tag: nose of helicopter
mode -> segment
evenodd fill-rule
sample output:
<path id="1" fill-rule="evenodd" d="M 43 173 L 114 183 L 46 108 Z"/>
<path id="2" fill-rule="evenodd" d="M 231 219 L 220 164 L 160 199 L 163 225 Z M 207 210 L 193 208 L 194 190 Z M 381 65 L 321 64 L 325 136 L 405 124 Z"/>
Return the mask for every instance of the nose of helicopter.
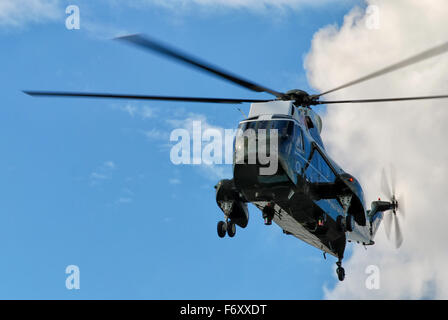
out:
<path id="1" fill-rule="evenodd" d="M 248 189 L 261 188 L 264 186 L 271 186 L 274 184 L 289 184 L 290 180 L 286 172 L 291 171 L 289 167 L 287 159 L 291 148 L 292 142 L 289 137 L 282 137 L 274 139 L 257 139 L 255 143 L 249 143 L 245 140 L 240 140 L 236 139 L 235 143 L 234 160 L 234 178 L 235 184 L 241 189 Z"/>

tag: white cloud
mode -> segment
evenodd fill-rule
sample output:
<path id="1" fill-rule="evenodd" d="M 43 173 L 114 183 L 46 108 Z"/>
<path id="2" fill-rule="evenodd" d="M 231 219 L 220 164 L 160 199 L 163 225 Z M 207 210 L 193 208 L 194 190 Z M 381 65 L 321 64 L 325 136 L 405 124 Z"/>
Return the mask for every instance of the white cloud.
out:
<path id="1" fill-rule="evenodd" d="M 150 140 L 161 140 L 166 142 L 169 141 L 169 133 L 167 130 L 163 130 L 154 128 L 151 128 L 151 129 L 143 131 L 144 135 Z"/>
<path id="2" fill-rule="evenodd" d="M 383 230 L 379 230 L 375 245 L 367 250 L 359 246 L 355 246 L 351 257 L 345 261 L 346 280 L 329 289 L 325 288 L 326 298 L 437 298 L 448 299 L 448 255 L 446 249 L 446 227 L 448 223 L 448 205 L 445 200 L 448 189 L 447 175 L 448 151 L 446 144 L 448 133 L 448 100 L 428 100 L 428 101 L 373 104 L 329 105 L 324 120 L 323 136 L 330 154 L 349 172 L 359 177 L 364 189 L 368 204 L 379 196 L 379 177 L 383 166 L 393 163 L 398 171 L 400 184 L 397 189 L 406 195 L 406 218 L 403 222 L 404 244 L 397 251 L 386 241 Z M 444 0 L 423 1 L 417 0 L 367 0 L 368 5 L 377 5 L 380 10 L 380 28 L 376 30 L 366 28 L 366 16 L 363 10 L 356 8 L 347 14 L 341 27 L 327 26 L 315 34 L 310 52 L 305 63 L 310 84 L 322 92 L 447 41 L 447 30 L 448 3 Z M 448 93 L 448 53 L 371 81 L 328 95 L 327 99 L 369 98 L 442 94 Z M 365 270 L 368 265 L 377 265 L 380 269 L 381 290 L 367 290 L 365 284 L 366 277 Z"/>
<path id="3" fill-rule="evenodd" d="M 222 137 L 224 137 L 225 128 L 211 124 L 207 118 L 204 114 L 193 113 L 189 112 L 186 115 L 182 110 L 178 110 L 178 114 L 179 118 L 166 120 L 168 124 L 173 128 L 181 128 L 185 129 L 190 132 L 190 137 L 193 138 L 193 122 L 199 121 L 201 125 L 201 129 L 202 133 L 207 130 L 216 130 L 220 132 Z M 194 165 L 199 169 L 199 173 L 211 181 L 218 181 L 218 180 L 231 177 L 231 165 L 227 164 L 207 164 L 202 161 L 200 165 Z M 224 149 L 222 162 L 224 163 L 225 151 Z M 226 151 L 232 152 L 231 148 Z M 222 141 L 223 145 L 226 142 Z"/>
<path id="4" fill-rule="evenodd" d="M 154 108 L 147 106 L 138 106 L 134 104 L 129 103 L 123 106 L 118 106 L 114 105 L 113 108 L 117 108 L 127 113 L 132 117 L 138 116 L 139 117 L 144 120 L 150 119 L 156 117 L 158 110 Z"/>
<path id="5" fill-rule="evenodd" d="M 107 180 L 111 178 L 112 171 L 117 167 L 113 161 L 105 161 L 94 171 L 90 174 L 90 182 L 91 186 L 95 186 L 101 183 L 101 181 Z"/>
<path id="6" fill-rule="evenodd" d="M 126 105 L 122 107 L 121 106 L 121 110 L 125 111 L 127 113 L 132 117 L 134 117 L 138 111 L 138 108 L 135 106 L 133 106 L 129 104 Z"/>
<path id="7" fill-rule="evenodd" d="M 225 134 L 225 128 L 211 124 L 206 115 L 198 113 L 189 112 L 180 107 L 173 109 L 171 115 L 171 119 L 165 119 L 165 123 L 161 123 L 159 118 L 157 118 L 158 113 L 158 109 L 145 106 L 142 107 L 130 104 L 123 106 L 113 106 L 113 107 L 125 112 L 132 117 L 139 117 L 142 119 L 156 120 L 158 122 L 149 122 L 152 128 L 144 130 L 139 130 L 150 142 L 159 141 L 164 142 L 159 146 L 163 152 L 168 153 L 175 143 L 170 141 L 170 136 L 173 129 L 185 129 L 190 133 L 190 137 L 193 138 L 193 122 L 198 121 L 201 123 L 201 129 L 202 133 L 207 130 L 211 129 L 219 131 L 224 138 Z M 231 165 L 221 164 L 205 164 L 202 160 L 200 165 L 194 165 L 199 169 L 199 173 L 211 181 L 216 181 L 220 179 L 231 177 Z M 223 150 L 230 152 L 231 159 L 231 147 Z M 223 151 L 223 163 L 225 154 Z M 208 143 L 204 141 L 203 146 Z"/>
<path id="8" fill-rule="evenodd" d="M 169 179 L 169 183 L 173 185 L 177 185 L 181 184 L 181 180 L 177 178 L 171 178 L 173 179 Z"/>
<path id="9" fill-rule="evenodd" d="M 143 119 L 147 119 L 152 118 L 154 117 L 156 112 L 155 111 L 154 109 L 147 106 L 143 106 L 141 110 L 141 115 Z"/>
<path id="10" fill-rule="evenodd" d="M 149 4 L 174 9 L 177 11 L 189 8 L 219 8 L 242 9 L 261 11 L 276 9 L 284 10 L 285 9 L 299 9 L 305 6 L 310 6 L 327 5 L 331 3 L 337 3 L 342 1 L 330 0 L 134 0 L 133 4 Z"/>
<path id="11" fill-rule="evenodd" d="M 106 168 L 113 169 L 115 168 L 115 163 L 112 161 L 107 161 L 102 165 Z"/>
<path id="12" fill-rule="evenodd" d="M 107 175 L 96 172 L 92 172 L 90 176 L 92 180 L 104 180 L 108 178 L 108 176 Z"/>
<path id="13" fill-rule="evenodd" d="M 127 204 L 132 202 L 133 200 L 132 198 L 126 197 L 120 197 L 117 201 L 118 204 Z"/>
<path id="14" fill-rule="evenodd" d="M 15 26 L 13 27 L 21 26 L 27 23 L 36 23 L 49 20 L 53 20 L 59 17 L 63 17 L 65 12 L 64 9 L 60 8 L 58 0 L 0 0 L 0 26 Z M 61 19 L 61 24 L 64 22 Z"/>

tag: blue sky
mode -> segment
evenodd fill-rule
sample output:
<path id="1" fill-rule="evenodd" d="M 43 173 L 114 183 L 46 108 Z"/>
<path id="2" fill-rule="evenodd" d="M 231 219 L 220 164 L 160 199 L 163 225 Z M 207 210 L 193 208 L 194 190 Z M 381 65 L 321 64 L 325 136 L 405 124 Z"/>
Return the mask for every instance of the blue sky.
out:
<path id="1" fill-rule="evenodd" d="M 174 166 L 169 159 L 170 142 L 167 135 L 174 128 L 173 123 L 182 123 L 189 119 L 202 119 L 212 126 L 234 129 L 242 116 L 234 106 L 228 105 L 69 99 L 35 99 L 22 94 L 21 89 L 70 90 L 146 94 L 260 98 L 264 97 L 172 62 L 111 40 L 117 34 L 142 32 L 167 42 L 264 85 L 279 90 L 298 88 L 309 90 L 302 64 L 314 33 L 325 25 L 342 22 L 343 17 L 357 1 L 346 1 L 338 4 L 308 5 L 295 9 L 253 11 L 249 8 L 187 8 L 175 10 L 154 5 L 127 5 L 123 2 L 71 1 L 58 3 L 55 16 L 12 24 L 0 24 L 0 83 L 2 102 L 0 113 L 0 189 L 2 196 L 0 203 L 0 298 L 49 299 L 321 299 L 324 294 L 323 288 L 335 286 L 334 257 L 323 260 L 321 252 L 294 238 L 285 236 L 277 226 L 264 227 L 260 212 L 251 207 L 249 227 L 238 230 L 235 238 L 218 239 L 215 224 L 223 217 L 216 203 L 213 187 L 222 175 L 229 177 L 232 167 Z M 81 30 L 65 29 L 65 7 L 69 4 L 79 5 L 81 15 Z M 81 290 L 66 290 L 65 285 L 65 267 L 72 264 L 79 266 L 81 274 Z M 243 105 L 242 109 L 247 113 L 249 106 Z"/>

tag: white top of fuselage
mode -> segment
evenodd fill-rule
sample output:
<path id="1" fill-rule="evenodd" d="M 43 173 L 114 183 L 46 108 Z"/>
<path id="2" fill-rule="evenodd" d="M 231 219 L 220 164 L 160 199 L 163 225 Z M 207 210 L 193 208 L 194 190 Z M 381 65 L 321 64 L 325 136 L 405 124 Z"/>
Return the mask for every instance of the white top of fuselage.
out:
<path id="1" fill-rule="evenodd" d="M 271 119 L 275 115 L 281 115 L 288 116 L 296 120 L 300 123 L 304 124 L 306 116 L 310 117 L 311 120 L 320 133 L 322 128 L 322 122 L 320 116 L 311 109 L 302 107 L 295 107 L 292 101 L 268 101 L 270 102 L 256 103 L 252 103 L 250 109 L 248 120 L 252 118 L 259 118 L 256 120 L 262 120 Z"/>

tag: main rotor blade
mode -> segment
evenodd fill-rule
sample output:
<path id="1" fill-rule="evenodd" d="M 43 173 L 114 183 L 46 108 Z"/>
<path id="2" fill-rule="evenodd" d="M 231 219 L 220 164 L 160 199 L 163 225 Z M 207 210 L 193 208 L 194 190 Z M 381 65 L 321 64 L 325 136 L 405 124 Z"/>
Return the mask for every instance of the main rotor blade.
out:
<path id="1" fill-rule="evenodd" d="M 173 48 L 171 48 L 164 44 L 139 34 L 135 34 L 133 35 L 129 35 L 116 38 L 115 39 L 128 42 L 143 48 L 148 49 L 160 54 L 189 65 L 210 73 L 246 88 L 258 92 L 267 92 L 277 97 L 281 97 L 285 94 L 282 93 L 251 82 L 224 70 L 200 60 L 197 58 Z"/>
<path id="2" fill-rule="evenodd" d="M 364 103 L 385 102 L 393 102 L 404 101 L 417 100 L 438 99 L 443 99 L 448 98 L 448 95 L 438 95 L 434 96 L 428 96 L 412 97 L 392 98 L 370 99 L 362 99 L 350 100 L 328 101 L 316 101 L 310 104 L 314 105 L 318 104 L 321 105 L 325 104 L 354 103 Z"/>
<path id="3" fill-rule="evenodd" d="M 216 98 L 190 97 L 163 96 L 135 95 L 118 94 L 98 93 L 63 92 L 37 91 L 22 91 L 30 96 L 41 97 L 66 97 L 89 98 L 101 98 L 124 99 L 149 100 L 168 101 L 189 102 L 212 103 L 237 104 L 248 102 L 267 102 L 273 100 L 249 99 L 238 99 Z"/>
<path id="4" fill-rule="evenodd" d="M 439 55 L 448 51 L 448 42 L 433 48 L 411 57 L 395 64 L 389 66 L 378 71 L 372 73 L 360 78 L 325 92 L 316 96 L 320 96 L 360 83 L 377 77 L 391 72 L 405 67 L 416 63 L 432 57 Z"/>

